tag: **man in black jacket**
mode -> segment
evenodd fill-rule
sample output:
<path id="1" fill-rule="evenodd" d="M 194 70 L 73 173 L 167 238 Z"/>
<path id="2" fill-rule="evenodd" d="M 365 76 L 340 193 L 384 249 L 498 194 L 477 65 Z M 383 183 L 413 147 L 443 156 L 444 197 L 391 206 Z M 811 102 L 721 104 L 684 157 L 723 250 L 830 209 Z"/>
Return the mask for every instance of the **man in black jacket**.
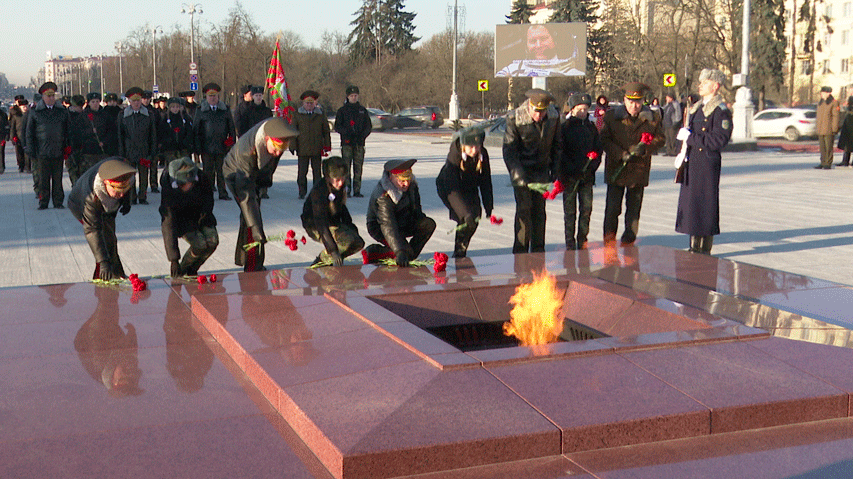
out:
<path id="1" fill-rule="evenodd" d="M 84 173 L 75 184 L 69 196 L 69 209 L 74 216 L 83 226 L 84 234 L 96 261 L 93 279 L 108 280 L 126 277 L 118 252 L 115 225 L 117 213 L 127 214 L 131 208 L 128 193 L 134 184 L 135 168 L 117 157 L 111 157 L 95 165 Z"/>
<path id="2" fill-rule="evenodd" d="M 231 112 L 225 103 L 220 100 L 221 87 L 214 83 L 209 83 L 202 88 L 206 98 L 196 113 L 193 123 L 195 152 L 200 155 L 204 172 L 217 187 L 219 199 L 230 200 L 226 188 L 223 173 L 223 161 L 230 148 L 235 142 L 235 128 Z"/>
<path id="3" fill-rule="evenodd" d="M 369 245 L 364 255 L 367 262 L 371 262 L 388 257 L 394 257 L 398 266 L 405 267 L 409 266 L 410 261 L 416 259 L 434 232 L 436 225 L 435 221 L 424 214 L 421 205 L 418 185 L 412 172 L 412 167 L 416 159 L 407 160 L 391 160 L 385 163 L 383 175 L 370 197 L 367 215 L 367 227 L 369 235 L 381 244 Z M 411 237 L 410 242 L 405 239 Z"/>
<path id="4" fill-rule="evenodd" d="M 240 224 L 235 252 L 235 264 L 244 267 L 244 271 L 264 271 L 264 245 L 266 241 L 260 209 L 260 196 L 259 189 L 270 187 L 282 153 L 288 149 L 288 144 L 298 133 L 281 117 L 272 117 L 257 124 L 243 135 L 228 153 L 224 161 L 223 170 L 226 183 L 234 196 L 240 209 Z"/>
<path id="5" fill-rule="evenodd" d="M 161 228 L 167 257 L 171 263 L 170 276 L 174 278 L 183 275 L 197 276 L 199 269 L 216 249 L 219 242 L 215 218 L 213 214 L 214 200 L 212 184 L 207 176 L 198 172 L 198 168 L 190 158 L 184 157 L 170 161 L 160 177 L 162 196 L 159 210 L 161 215 Z M 190 247 L 181 259 L 177 238 L 183 238 L 189 243 Z"/>
<path id="6" fill-rule="evenodd" d="M 364 246 L 364 241 L 360 236 L 346 205 L 345 184 L 348 164 L 340 157 L 334 155 L 323 162 L 323 181 L 317 182 L 305 202 L 301 218 L 303 227 L 312 239 L 324 244 L 324 250 L 318 255 L 313 264 L 324 263 L 340 267 L 343 263 L 343 259 L 361 250 Z"/>
<path id="7" fill-rule="evenodd" d="M 64 208 L 63 204 L 65 196 L 62 185 L 64 160 L 68 158 L 71 152 L 69 123 L 70 123 L 68 111 L 60 105 L 56 105 L 56 91 L 58 87 L 52 82 L 46 82 L 39 89 L 41 99 L 33 110 L 27 114 L 26 141 L 25 145 L 28 155 L 32 158 L 37 159 L 38 167 L 38 188 L 39 210 L 48 209 L 48 202 L 52 199 L 54 208 Z"/>
<path id="8" fill-rule="evenodd" d="M 110 156 L 115 155 L 115 151 L 107 151 L 108 146 L 117 144 L 116 118 L 108 116 L 107 111 L 101 107 L 101 95 L 97 92 L 90 92 L 87 96 L 87 103 L 81 114 L 76 116 L 72 124 L 73 149 L 80 154 L 78 176 L 86 171 L 94 165 Z"/>
<path id="9" fill-rule="evenodd" d="M 503 154 L 513 187 L 516 204 L 515 227 L 515 237 L 512 249 L 513 253 L 544 252 L 546 219 L 545 200 L 541 193 L 529 188 L 531 184 L 550 183 L 553 179 L 556 161 L 560 158 L 559 137 L 560 115 L 550 103 L 555 99 L 549 92 L 539 89 L 531 89 L 526 94 L 528 98 L 522 105 L 507 116 L 505 137 L 503 143 Z"/>
<path id="10" fill-rule="evenodd" d="M 359 102 L 359 89 L 356 85 L 346 87 L 347 102 L 336 112 L 334 130 L 340 134 L 341 150 L 342 156 L 352 170 L 352 174 L 348 173 L 347 180 L 347 192 L 356 197 L 363 197 L 360 191 L 365 149 L 365 141 L 372 131 L 371 120 L 367 111 Z"/>
<path id="11" fill-rule="evenodd" d="M 133 188 L 130 193 L 131 203 L 147 205 L 147 190 L 149 185 L 150 169 L 156 169 L 156 148 L 157 142 L 156 121 L 152 113 L 143 103 L 143 90 L 138 87 L 133 87 L 126 92 L 129 103 L 118 120 L 119 155 L 127 160 L 138 169 L 138 175 L 139 187 L 138 192 Z M 151 187 L 156 188 L 156 183 Z"/>
<path id="12" fill-rule="evenodd" d="M 31 173 L 31 167 L 29 159 L 25 153 L 24 144 L 26 132 L 26 126 L 24 122 L 25 114 L 28 109 L 28 102 L 22 94 L 15 97 L 15 103 L 9 111 L 9 122 L 10 126 L 9 137 L 13 144 L 15 150 L 19 172 Z"/>

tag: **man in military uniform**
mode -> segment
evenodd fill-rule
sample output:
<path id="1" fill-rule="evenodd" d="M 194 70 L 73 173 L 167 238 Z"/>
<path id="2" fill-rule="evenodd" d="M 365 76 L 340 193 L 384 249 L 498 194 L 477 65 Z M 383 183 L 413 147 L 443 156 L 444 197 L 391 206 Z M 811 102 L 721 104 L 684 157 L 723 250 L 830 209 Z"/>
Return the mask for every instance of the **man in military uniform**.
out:
<path id="1" fill-rule="evenodd" d="M 343 259 L 361 250 L 365 244 L 358 231 L 346 206 L 345 180 L 348 169 L 345 160 L 335 155 L 323 162 L 323 181 L 317 181 L 305 202 L 301 217 L 303 227 L 312 239 L 323 244 L 324 249 L 315 259 L 314 264 L 325 263 L 340 267 L 343 263 Z"/>
<path id="2" fill-rule="evenodd" d="M 70 123 L 68 111 L 60 105 L 56 105 L 56 95 L 57 85 L 52 82 L 45 82 L 39 89 L 41 99 L 33 110 L 28 113 L 25 147 L 29 156 L 37 160 L 38 174 L 38 188 L 39 210 L 48 209 L 48 204 L 52 199 L 54 208 L 64 208 L 65 194 L 62 187 L 63 167 L 64 160 L 68 158 L 71 152 L 70 135 Z"/>
<path id="3" fill-rule="evenodd" d="M 147 205 L 147 191 L 149 186 L 150 172 L 152 168 L 156 171 L 156 165 L 155 161 L 157 141 L 156 123 L 152 112 L 144 106 L 144 91 L 138 87 L 132 87 L 126 93 L 129 105 L 120 116 L 118 124 L 119 155 L 127 160 L 138 169 L 138 191 L 132 188 L 130 192 L 131 203 Z M 156 182 L 152 187 L 156 189 Z"/>
<path id="4" fill-rule="evenodd" d="M 359 90 L 357 86 L 351 85 L 346 88 L 347 99 L 344 105 L 337 111 L 333 130 L 340 134 L 341 154 L 351 168 L 351 177 L 348 172 L 347 181 L 347 192 L 356 197 L 363 197 L 360 191 L 365 149 L 365 141 L 372 131 L 372 124 L 368 112 L 359 102 Z"/>
<path id="5" fill-rule="evenodd" d="M 200 155 L 204 173 L 208 175 L 218 190 L 219 199 L 226 200 L 231 199 L 228 195 L 223 174 L 223 161 L 230 148 L 235 144 L 235 128 L 231 112 L 225 103 L 220 100 L 221 87 L 215 83 L 208 83 L 203 88 L 206 100 L 197 111 L 193 123 L 195 152 Z"/>
<path id="6" fill-rule="evenodd" d="M 418 185 L 412 172 L 412 167 L 416 159 L 407 160 L 391 160 L 385 163 L 383 175 L 371 194 L 367 215 L 367 228 L 369 235 L 381 244 L 369 245 L 364 254 L 366 262 L 374 262 L 382 258 L 393 257 L 399 267 L 408 267 L 412 259 L 416 259 L 434 232 L 436 225 L 435 221 L 424 214 L 421 205 Z"/>
<path id="7" fill-rule="evenodd" d="M 684 174 L 680 190 L 675 228 L 677 232 L 690 235 L 690 251 L 706 254 L 710 254 L 713 242 L 713 236 L 720 233 L 719 218 L 719 189 L 721 166 L 721 151 L 729 142 L 732 132 L 732 115 L 719 92 L 726 79 L 725 75 L 718 69 L 703 69 L 700 74 L 698 91 L 702 99 L 691 108 L 688 127 L 680 129 L 678 138 L 687 143 L 687 155 Z"/>
<path id="8" fill-rule="evenodd" d="M 26 134 L 24 121 L 25 115 L 28 109 L 28 102 L 22 94 L 15 97 L 15 103 L 9 111 L 9 124 L 10 126 L 9 137 L 13 144 L 17 159 L 18 171 L 21 172 L 31 173 L 31 167 L 30 162 L 25 153 L 24 146 L 24 139 Z"/>
<path id="9" fill-rule="evenodd" d="M 839 103 L 832 95 L 832 88 L 828 86 L 823 86 L 820 90 L 820 101 L 818 102 L 816 116 L 816 131 L 818 138 L 820 150 L 820 164 L 814 169 L 832 169 L 834 149 L 834 140 L 839 128 L 839 121 L 840 107 Z"/>
<path id="10" fill-rule="evenodd" d="M 293 116 L 292 126 L 299 131 L 299 135 L 290 146 L 291 153 L 296 153 L 298 158 L 298 165 L 297 182 L 299 198 L 303 199 L 307 193 L 307 171 L 310 163 L 312 174 L 312 184 L 320 180 L 321 157 L 328 155 L 331 149 L 330 129 L 326 118 L 317 102 L 319 95 L 316 91 L 306 90 L 300 97 L 303 103 Z"/>
<path id="11" fill-rule="evenodd" d="M 101 96 L 99 92 L 90 92 L 87 96 L 87 103 L 81 114 L 76 117 L 72 124 L 74 147 L 79 153 L 78 169 L 75 173 L 74 180 L 94 165 L 110 156 L 115 155 L 115 151 L 107 151 L 108 146 L 117 144 L 116 118 L 108 116 L 107 111 L 101 107 Z M 69 169 L 69 177 L 73 174 Z"/>
<path id="12" fill-rule="evenodd" d="M 643 103 L 644 95 L 649 88 L 640 82 L 630 82 L 623 87 L 625 92 L 623 105 L 613 107 L 605 113 L 601 137 L 605 153 L 605 180 L 607 187 L 604 221 L 604 237 L 605 245 L 614 244 L 624 197 L 625 204 L 625 230 L 620 238 L 622 246 L 633 245 L 637 237 L 644 190 L 648 186 L 651 166 L 651 157 L 666 142 L 661 123 L 660 111 L 653 111 Z"/>
<path id="13" fill-rule="evenodd" d="M 527 100 L 507 116 L 505 136 L 503 142 L 503 156 L 512 182 L 516 205 L 514 240 L 512 253 L 544 252 L 546 222 L 545 199 L 541 193 L 531 189 L 529 185 L 550 183 L 554 179 L 556 163 L 560 157 L 559 131 L 560 123 L 559 113 L 552 104 L 554 97 L 547 91 L 540 89 L 532 89 L 526 92 Z"/>

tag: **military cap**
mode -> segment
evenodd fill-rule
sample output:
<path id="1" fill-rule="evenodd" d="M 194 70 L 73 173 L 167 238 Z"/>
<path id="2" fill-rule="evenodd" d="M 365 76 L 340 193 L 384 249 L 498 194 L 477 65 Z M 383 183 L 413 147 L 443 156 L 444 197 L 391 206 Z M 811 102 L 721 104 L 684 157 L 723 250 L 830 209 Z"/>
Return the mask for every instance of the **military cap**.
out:
<path id="1" fill-rule="evenodd" d="M 98 170 L 98 176 L 103 180 L 107 181 L 115 189 L 121 191 L 127 191 L 134 184 L 134 176 L 137 172 L 136 168 L 117 157 L 113 157 L 113 159 L 108 159 L 102 163 Z"/>
<path id="2" fill-rule="evenodd" d="M 354 85 L 351 85 L 346 88 L 346 95 L 349 96 L 349 95 L 354 93 L 359 94 L 360 92 L 358 87 Z"/>
<path id="3" fill-rule="evenodd" d="M 94 99 L 101 100 L 101 94 L 98 92 L 91 92 L 86 95 L 86 100 L 89 101 Z"/>
<path id="4" fill-rule="evenodd" d="M 210 92 L 214 94 L 218 94 L 221 90 L 221 87 L 217 84 L 212 82 L 207 84 L 202 88 L 202 92 L 206 95 Z"/>
<path id="5" fill-rule="evenodd" d="M 151 99 L 153 96 L 153 92 L 148 90 L 144 90 L 143 93 L 142 98 L 145 99 Z"/>
<path id="6" fill-rule="evenodd" d="M 721 71 L 716 69 L 702 69 L 699 76 L 699 81 L 708 80 L 715 82 L 722 85 L 726 82 L 726 78 L 725 74 Z"/>
<path id="7" fill-rule="evenodd" d="M 824 92 L 831 93 L 832 91 L 832 87 L 828 86 L 822 86 L 820 90 L 820 92 Z"/>
<path id="8" fill-rule="evenodd" d="M 65 95 L 63 96 L 62 96 L 61 100 L 63 104 L 67 104 L 70 105 L 71 103 L 71 96 L 69 95 Z"/>
<path id="9" fill-rule="evenodd" d="M 287 121 L 280 117 L 273 117 L 264 121 L 263 128 L 265 136 L 272 138 L 281 139 L 289 138 L 298 136 L 299 132 L 292 127 Z"/>
<path id="10" fill-rule="evenodd" d="M 118 95 L 115 93 L 106 93 L 104 96 L 104 100 L 107 101 L 118 101 Z"/>
<path id="11" fill-rule="evenodd" d="M 415 159 L 402 160 L 401 158 L 396 160 L 389 160 L 384 165 L 384 170 L 389 173 L 395 175 L 402 179 L 410 179 L 413 175 L 411 169 L 414 164 L 417 160 Z"/>
<path id="12" fill-rule="evenodd" d="M 19 95 L 15 95 L 14 98 L 15 101 L 25 99 L 25 96 L 21 94 L 17 94 Z"/>
<path id="13" fill-rule="evenodd" d="M 126 91 L 125 96 L 127 98 L 130 100 L 137 99 L 142 99 L 144 95 L 144 91 L 139 87 L 132 87 Z M 139 98 L 134 98 L 134 97 L 138 97 Z"/>
<path id="14" fill-rule="evenodd" d="M 78 95 L 73 95 L 70 100 L 71 105 L 79 106 L 81 107 L 85 105 L 86 100 L 84 99 L 86 98 L 81 95 L 77 94 Z"/>
<path id="15" fill-rule="evenodd" d="M 53 82 L 49 81 L 44 83 L 39 87 L 38 92 L 41 95 L 45 94 L 46 92 L 51 91 L 56 92 L 58 89 L 57 85 Z"/>
<path id="16" fill-rule="evenodd" d="M 530 104 L 538 111 L 542 111 L 547 110 L 548 107 L 555 98 L 547 91 L 542 89 L 532 89 L 525 92 Z"/>
<path id="17" fill-rule="evenodd" d="M 187 91 L 180 92 L 178 96 L 183 97 L 181 98 L 195 97 L 195 92 L 191 90 Z"/>
<path id="18" fill-rule="evenodd" d="M 576 106 L 581 104 L 585 104 L 588 106 L 592 106 L 592 100 L 590 95 L 583 93 L 575 93 L 568 98 L 567 104 L 571 110 Z"/>
<path id="19" fill-rule="evenodd" d="M 16 104 L 20 106 L 24 106 L 29 104 L 28 100 L 25 99 L 25 98 L 21 98 L 16 100 Z"/>
<path id="20" fill-rule="evenodd" d="M 251 91 L 252 91 L 253 86 L 249 84 L 247 84 L 241 88 L 241 94 L 245 94 L 250 92 Z"/>
<path id="21" fill-rule="evenodd" d="M 459 137 L 460 144 L 465 145 L 482 146 L 485 136 L 485 129 L 478 125 L 476 126 L 471 126 L 459 131 L 458 137 Z"/>
<path id="22" fill-rule="evenodd" d="M 318 92 L 311 90 L 307 90 L 301 94 L 300 97 L 301 100 L 305 100 L 307 97 L 311 97 L 315 99 L 315 100 L 320 96 Z"/>
<path id="23" fill-rule="evenodd" d="M 346 177 L 349 169 L 346 160 L 339 156 L 331 156 L 323 161 L 323 173 L 326 178 L 335 178 L 337 179 Z"/>
<path id="24" fill-rule="evenodd" d="M 169 175 L 173 180 L 179 184 L 184 184 L 197 181 L 198 166 L 188 157 L 183 157 L 170 161 L 168 167 Z"/>
<path id="25" fill-rule="evenodd" d="M 184 104 L 182 100 L 180 98 L 176 97 L 171 97 L 167 100 L 167 105 L 177 104 L 182 105 Z"/>
<path id="26" fill-rule="evenodd" d="M 625 93 L 625 97 L 632 100 L 640 100 L 644 98 L 645 94 L 649 89 L 648 86 L 640 82 L 629 82 L 624 85 L 623 89 Z"/>
<path id="27" fill-rule="evenodd" d="M 264 92 L 264 87 L 262 86 L 253 86 L 251 90 L 252 95 L 257 94 L 263 94 Z"/>

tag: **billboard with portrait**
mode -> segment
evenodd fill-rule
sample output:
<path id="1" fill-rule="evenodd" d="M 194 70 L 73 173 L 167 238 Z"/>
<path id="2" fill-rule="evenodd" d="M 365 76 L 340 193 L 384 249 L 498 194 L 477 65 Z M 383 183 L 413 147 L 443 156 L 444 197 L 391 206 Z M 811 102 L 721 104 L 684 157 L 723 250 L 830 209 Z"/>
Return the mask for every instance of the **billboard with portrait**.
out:
<path id="1" fill-rule="evenodd" d="M 495 77 L 535 77 L 582 76 L 586 74 L 586 24 L 582 22 L 573 22 L 569 23 L 517 24 L 496 25 L 495 42 Z"/>

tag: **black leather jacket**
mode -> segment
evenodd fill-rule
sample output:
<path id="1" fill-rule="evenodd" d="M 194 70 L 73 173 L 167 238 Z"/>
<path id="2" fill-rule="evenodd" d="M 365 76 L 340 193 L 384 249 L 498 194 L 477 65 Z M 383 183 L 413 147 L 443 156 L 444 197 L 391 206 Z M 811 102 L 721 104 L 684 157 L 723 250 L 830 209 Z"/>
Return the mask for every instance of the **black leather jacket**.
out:
<path id="1" fill-rule="evenodd" d="M 41 99 L 33 110 L 29 110 L 27 115 L 26 138 L 25 146 L 27 153 L 30 157 L 39 159 L 50 158 L 60 158 L 64 156 L 64 150 L 66 146 L 70 146 L 69 129 L 70 117 L 67 109 L 57 103 L 53 108 L 48 108 Z"/>
<path id="2" fill-rule="evenodd" d="M 425 216 L 422 210 L 418 185 L 416 181 L 412 181 L 407 191 L 401 194 L 398 201 L 394 202 L 391 196 L 393 187 L 388 172 L 384 172 L 382 178 L 373 191 L 370 198 L 367 215 L 367 223 L 368 231 L 380 229 L 389 247 L 397 254 L 402 251 L 408 246 L 404 232 L 413 230 L 418 221 Z"/>
<path id="3" fill-rule="evenodd" d="M 69 195 L 68 204 L 69 209 L 76 219 L 82 223 L 85 237 L 95 258 L 98 263 L 105 261 L 116 262 L 118 258 L 110 258 L 109 251 L 115 251 L 115 245 L 106 243 L 115 237 L 114 233 L 110 235 L 104 235 L 105 229 L 115 229 L 115 219 L 119 210 L 123 207 L 125 211 L 129 211 L 130 205 L 130 195 L 125 195 L 119 202 L 121 206 L 116 211 L 106 212 L 100 199 L 94 191 L 94 182 L 101 164 L 105 161 L 119 158 L 113 157 L 98 163 L 81 175 L 76 182 Z"/>
<path id="4" fill-rule="evenodd" d="M 168 168 L 164 168 L 160 178 L 161 196 L 161 203 L 159 209 L 161 217 L 161 229 L 168 261 L 177 261 L 181 258 L 177 240 L 190 232 L 198 230 L 202 227 L 215 227 L 217 223 L 213 214 L 214 202 L 214 196 L 213 187 L 208 176 L 199 171 L 197 180 L 188 193 L 172 186 L 173 179 L 169 174 Z"/>
<path id="5" fill-rule="evenodd" d="M 136 115 L 130 107 L 126 108 L 119 119 L 119 131 L 118 140 L 119 150 L 118 155 L 128 160 L 135 166 L 140 159 L 153 160 L 156 153 L 157 138 L 156 133 L 156 121 L 152 114 L 143 105 Z"/>
<path id="6" fill-rule="evenodd" d="M 228 151 L 225 142 L 226 138 L 235 136 L 235 128 L 231 112 L 223 101 L 218 103 L 216 111 L 205 100 L 197 111 L 193 120 L 194 138 L 194 144 L 195 152 L 200 154 L 204 153 L 214 155 L 225 155 Z"/>
<path id="7" fill-rule="evenodd" d="M 522 186 L 528 183 L 547 183 L 553 181 L 556 163 L 560 157 L 559 130 L 559 114 L 553 106 L 549 106 L 546 118 L 539 122 L 534 122 L 528 111 L 528 100 L 507 116 L 506 129 L 503 145 L 503 155 L 513 185 Z"/>

